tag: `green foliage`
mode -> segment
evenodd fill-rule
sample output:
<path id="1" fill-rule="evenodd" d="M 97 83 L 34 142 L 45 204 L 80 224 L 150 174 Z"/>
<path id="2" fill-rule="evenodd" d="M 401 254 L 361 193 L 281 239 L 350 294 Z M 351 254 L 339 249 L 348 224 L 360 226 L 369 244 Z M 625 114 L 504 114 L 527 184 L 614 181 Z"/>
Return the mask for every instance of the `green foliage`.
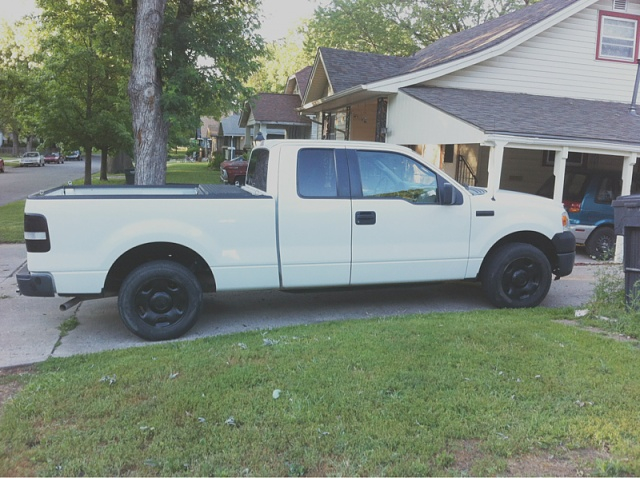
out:
<path id="1" fill-rule="evenodd" d="M 300 34 L 294 33 L 280 41 L 274 42 L 268 45 L 264 56 L 260 59 L 261 67 L 249 80 L 247 85 L 257 92 L 264 93 L 283 93 L 288 79 L 293 74 L 307 66 L 313 65 L 315 52 L 311 53 L 303 49 Z"/>
<path id="2" fill-rule="evenodd" d="M 565 464 L 572 452 L 585 451 L 584 457 L 553 475 L 640 474 L 640 439 L 637 397 L 640 393 L 639 349 L 556 322 L 572 314 L 572 310 L 493 310 L 452 314 L 435 314 L 315 324 L 163 344 L 48 361 L 40 365 L 21 393 L 6 405 L 0 420 L 0 474 L 10 476 L 220 475 L 227 476 L 431 476 L 514 475 L 518 462 L 540 461 L 529 475 L 548 474 L 547 464 Z"/>
<path id="3" fill-rule="evenodd" d="M 390 55 L 407 56 L 441 38 L 471 27 L 534 2 L 527 0 L 497 0 L 490 2 L 482 0 L 335 0 L 327 6 L 317 8 L 313 18 L 309 23 L 305 41 L 306 52 L 314 52 L 319 46 Z"/>
<path id="4" fill-rule="evenodd" d="M 586 304 L 589 314 L 583 322 L 614 333 L 635 338 L 640 338 L 640 298 L 633 296 L 627 304 L 625 286 L 625 274 L 621 264 L 601 264 L 595 275 L 596 281 L 593 298 Z"/>

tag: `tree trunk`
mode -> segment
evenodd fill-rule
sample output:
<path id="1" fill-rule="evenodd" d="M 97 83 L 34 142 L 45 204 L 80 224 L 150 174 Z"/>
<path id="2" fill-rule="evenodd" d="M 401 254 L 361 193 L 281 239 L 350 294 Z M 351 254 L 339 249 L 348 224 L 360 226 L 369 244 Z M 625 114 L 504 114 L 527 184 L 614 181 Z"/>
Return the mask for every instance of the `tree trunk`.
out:
<path id="1" fill-rule="evenodd" d="M 13 130 L 11 134 L 12 138 L 12 154 L 15 158 L 19 156 L 19 136 L 18 132 L 14 131 Z"/>
<path id="2" fill-rule="evenodd" d="M 155 57 L 156 50 L 161 36 L 164 17 L 164 12 L 167 0 L 138 0 L 136 15 L 132 70 L 128 88 L 133 117 L 134 151 L 136 171 L 135 184 L 162 185 L 166 180 L 166 168 L 168 137 L 168 122 L 164 120 L 161 104 L 162 85 Z"/>
<path id="3" fill-rule="evenodd" d="M 104 147 L 106 148 L 102 148 L 101 153 L 100 181 L 107 181 L 108 179 L 107 175 L 108 161 L 108 148 Z"/>
<path id="4" fill-rule="evenodd" d="M 91 171 L 92 165 L 92 152 L 93 146 L 89 144 L 84 146 L 85 152 L 85 157 L 84 180 L 84 185 L 91 185 L 92 183 Z"/>

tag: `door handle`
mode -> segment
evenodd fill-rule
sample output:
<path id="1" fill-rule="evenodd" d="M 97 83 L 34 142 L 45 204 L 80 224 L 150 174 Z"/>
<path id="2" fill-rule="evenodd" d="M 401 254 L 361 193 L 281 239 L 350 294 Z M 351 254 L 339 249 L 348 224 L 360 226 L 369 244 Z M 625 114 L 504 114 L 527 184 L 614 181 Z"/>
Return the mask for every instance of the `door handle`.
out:
<path id="1" fill-rule="evenodd" d="M 376 224 L 376 215 L 375 211 L 358 211 L 355 215 L 355 219 L 356 225 L 372 225 Z"/>

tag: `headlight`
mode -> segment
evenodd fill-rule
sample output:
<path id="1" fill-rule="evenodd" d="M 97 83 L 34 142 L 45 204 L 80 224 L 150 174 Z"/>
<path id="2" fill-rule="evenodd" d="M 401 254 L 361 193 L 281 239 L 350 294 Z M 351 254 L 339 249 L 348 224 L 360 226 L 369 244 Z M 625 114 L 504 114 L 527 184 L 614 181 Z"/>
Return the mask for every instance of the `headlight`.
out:
<path id="1" fill-rule="evenodd" d="M 569 228 L 569 217 L 567 212 L 565 211 L 563 211 L 562 216 L 562 225 L 564 230 L 568 230 Z"/>

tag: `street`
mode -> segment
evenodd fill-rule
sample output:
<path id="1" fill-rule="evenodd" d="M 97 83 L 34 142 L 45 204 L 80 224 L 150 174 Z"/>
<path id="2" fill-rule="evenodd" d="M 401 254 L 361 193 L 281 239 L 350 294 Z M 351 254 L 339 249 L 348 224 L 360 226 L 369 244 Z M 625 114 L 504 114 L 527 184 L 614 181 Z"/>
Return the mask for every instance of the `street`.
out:
<path id="1" fill-rule="evenodd" d="M 19 160 L 5 159 L 5 173 L 0 175 L 0 206 L 22 199 L 33 193 L 66 184 L 84 176 L 84 161 L 67 161 L 63 164 L 48 164 L 44 167 L 13 167 Z M 100 163 L 100 157 L 94 154 L 92 162 L 92 173 L 99 171 Z"/>

